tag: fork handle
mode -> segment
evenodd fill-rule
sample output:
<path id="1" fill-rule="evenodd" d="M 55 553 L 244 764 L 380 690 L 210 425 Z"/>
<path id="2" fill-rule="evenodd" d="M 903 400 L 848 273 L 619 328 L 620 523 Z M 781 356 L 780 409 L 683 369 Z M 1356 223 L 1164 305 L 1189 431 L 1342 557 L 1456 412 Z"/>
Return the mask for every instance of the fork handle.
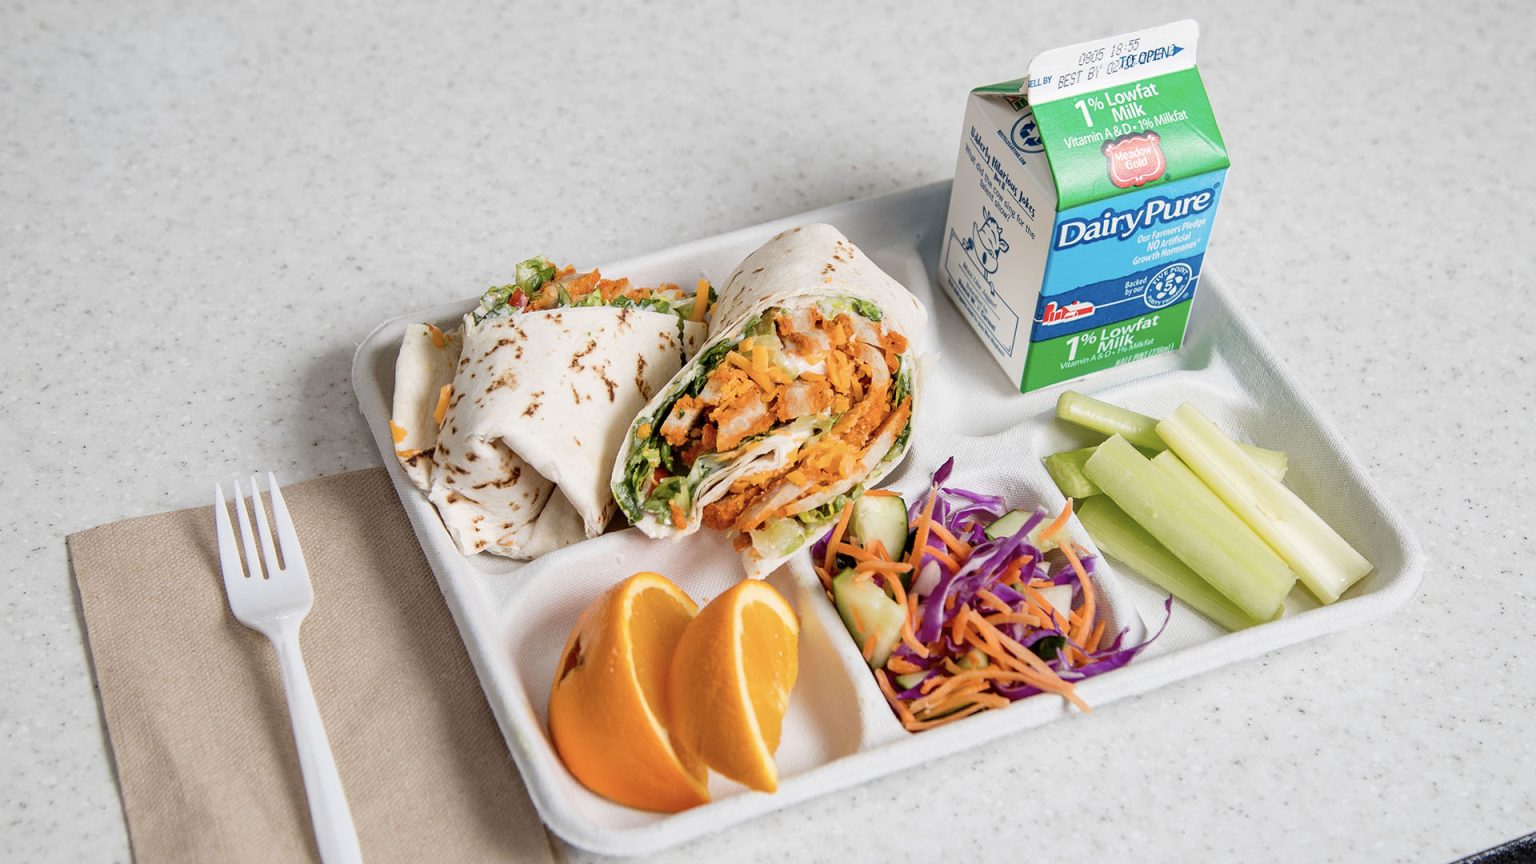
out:
<path id="1" fill-rule="evenodd" d="M 282 628 L 272 638 L 278 657 L 315 837 L 321 860 L 327 864 L 359 864 L 362 860 L 357 834 L 302 655 L 296 624 Z"/>

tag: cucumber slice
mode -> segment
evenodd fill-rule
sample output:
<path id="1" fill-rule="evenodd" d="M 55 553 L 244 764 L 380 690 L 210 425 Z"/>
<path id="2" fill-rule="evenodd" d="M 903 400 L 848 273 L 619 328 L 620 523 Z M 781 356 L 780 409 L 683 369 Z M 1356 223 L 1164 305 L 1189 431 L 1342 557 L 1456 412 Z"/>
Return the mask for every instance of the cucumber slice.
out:
<path id="1" fill-rule="evenodd" d="M 888 596 L 884 590 L 872 581 L 855 579 L 853 570 L 844 570 L 832 580 L 833 599 L 839 614 L 861 652 L 872 635 L 875 645 L 867 662 L 873 670 L 883 667 L 890 654 L 901 641 L 901 629 L 907 610 Z"/>
<path id="2" fill-rule="evenodd" d="M 1010 511 L 992 522 L 984 530 L 985 536 L 990 539 L 997 539 L 1011 536 L 1015 533 L 1034 515 L 1034 511 L 1030 510 L 1015 509 Z"/>
<path id="3" fill-rule="evenodd" d="M 915 686 L 923 680 L 926 673 L 922 672 L 916 672 L 907 674 L 895 676 L 894 681 L 898 690 L 905 690 Z"/>
<path id="4" fill-rule="evenodd" d="M 867 547 L 875 540 L 879 540 L 893 559 L 900 560 L 905 553 L 908 535 L 907 505 L 900 496 L 874 496 L 862 495 L 852 503 L 853 509 L 847 529 L 848 534 L 860 547 Z"/>
<path id="5" fill-rule="evenodd" d="M 984 668 L 990 666 L 990 660 L 984 652 L 977 648 L 973 648 L 958 660 L 957 665 L 963 669 L 968 670 L 974 670 Z"/>

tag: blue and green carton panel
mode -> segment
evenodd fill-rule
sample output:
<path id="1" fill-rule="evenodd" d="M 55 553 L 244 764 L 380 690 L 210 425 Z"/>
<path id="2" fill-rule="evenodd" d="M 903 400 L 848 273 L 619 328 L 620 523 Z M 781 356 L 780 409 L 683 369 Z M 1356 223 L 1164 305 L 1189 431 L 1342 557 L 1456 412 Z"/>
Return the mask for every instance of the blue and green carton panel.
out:
<path id="1" fill-rule="evenodd" d="M 1184 21 L 1045 52 L 1030 63 L 1028 77 L 979 88 L 970 93 L 939 267 L 940 282 L 1020 390 L 1028 392 L 1180 347 L 1229 163 L 1195 60 L 1198 25 Z"/>

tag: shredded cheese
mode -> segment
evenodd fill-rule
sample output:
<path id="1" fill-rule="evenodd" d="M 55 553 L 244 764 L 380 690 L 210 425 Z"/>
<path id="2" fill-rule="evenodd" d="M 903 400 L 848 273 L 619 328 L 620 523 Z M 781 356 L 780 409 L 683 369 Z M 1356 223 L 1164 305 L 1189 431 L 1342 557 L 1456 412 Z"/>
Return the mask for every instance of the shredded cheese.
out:
<path id="1" fill-rule="evenodd" d="M 452 384 L 445 384 L 440 389 L 438 401 L 433 414 L 434 420 L 439 428 L 444 424 L 452 390 Z"/>

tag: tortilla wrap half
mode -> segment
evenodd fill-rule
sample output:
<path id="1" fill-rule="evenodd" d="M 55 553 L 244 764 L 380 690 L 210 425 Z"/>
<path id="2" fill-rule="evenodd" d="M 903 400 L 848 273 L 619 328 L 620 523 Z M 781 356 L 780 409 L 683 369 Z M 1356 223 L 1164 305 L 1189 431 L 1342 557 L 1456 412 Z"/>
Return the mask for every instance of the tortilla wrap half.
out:
<path id="1" fill-rule="evenodd" d="M 829 529 L 845 506 L 896 468 L 909 446 L 915 402 L 921 388 L 919 349 L 928 317 L 922 304 L 831 225 L 810 225 L 781 233 L 747 257 L 727 282 L 714 308 L 710 340 L 638 414 L 625 437 L 611 475 L 614 496 L 634 524 L 651 537 L 683 537 L 707 526 L 729 532 L 748 577 L 762 578 Z"/>
<path id="2" fill-rule="evenodd" d="M 705 324 L 679 320 L 678 316 L 635 307 L 592 306 L 559 308 L 477 321 L 469 314 L 457 332 L 462 347 L 447 376 L 439 359 L 408 332 L 397 365 L 396 415 L 432 427 L 420 432 L 404 427 L 417 467 L 403 457 L 406 469 L 435 505 L 460 551 L 467 555 L 483 551 L 525 560 L 602 533 L 615 508 L 607 477 L 629 419 L 676 371 L 704 336 Z M 441 405 L 437 416 L 426 404 Z"/>

